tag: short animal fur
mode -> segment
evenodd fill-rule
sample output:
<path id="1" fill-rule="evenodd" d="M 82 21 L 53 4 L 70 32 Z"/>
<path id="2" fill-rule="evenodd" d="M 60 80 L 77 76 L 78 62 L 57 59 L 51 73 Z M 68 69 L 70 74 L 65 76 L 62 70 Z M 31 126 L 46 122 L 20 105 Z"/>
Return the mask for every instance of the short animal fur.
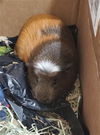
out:
<path id="1" fill-rule="evenodd" d="M 51 103 L 57 100 L 61 97 L 66 94 L 67 95 L 71 89 L 75 81 L 77 74 L 77 55 L 74 42 L 71 33 L 68 28 L 65 28 L 65 25 L 61 19 L 55 16 L 47 14 L 43 14 L 41 15 L 37 15 L 30 18 L 24 25 L 20 32 L 15 48 L 15 52 L 18 57 L 26 63 L 28 70 L 28 77 L 29 81 L 32 91 L 33 97 L 37 99 L 39 101 L 43 103 Z"/>

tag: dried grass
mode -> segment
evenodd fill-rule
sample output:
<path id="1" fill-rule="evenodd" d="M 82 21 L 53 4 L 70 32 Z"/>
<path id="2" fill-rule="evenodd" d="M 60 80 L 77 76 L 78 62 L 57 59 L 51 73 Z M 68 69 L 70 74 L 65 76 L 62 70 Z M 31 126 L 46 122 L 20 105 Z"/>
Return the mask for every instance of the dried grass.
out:
<path id="1" fill-rule="evenodd" d="M 13 114 L 10 109 L 4 106 L 1 107 L 7 112 L 7 117 L 6 121 L 1 121 L 0 124 L 0 135 L 24 135 L 22 134 L 27 135 L 54 135 L 50 133 L 52 132 L 51 131 L 55 129 L 58 131 L 59 131 L 59 135 L 72 135 L 71 132 L 70 126 L 69 128 L 68 126 L 66 127 L 62 120 L 53 118 L 47 118 L 48 121 L 51 122 L 55 123 L 55 126 L 53 125 L 40 129 L 39 130 L 35 124 L 34 122 L 29 130 L 27 130 L 27 129 L 20 121 L 15 119 Z"/>

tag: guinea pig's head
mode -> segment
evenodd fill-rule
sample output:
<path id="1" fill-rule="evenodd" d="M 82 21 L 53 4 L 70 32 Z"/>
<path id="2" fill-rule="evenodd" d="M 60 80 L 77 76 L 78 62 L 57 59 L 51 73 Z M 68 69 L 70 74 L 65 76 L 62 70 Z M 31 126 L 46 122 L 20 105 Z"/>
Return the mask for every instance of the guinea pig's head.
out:
<path id="1" fill-rule="evenodd" d="M 32 90 L 33 97 L 37 99 L 39 101 L 43 103 L 48 104 L 53 102 L 63 95 L 65 91 L 67 86 L 66 85 L 67 78 L 66 77 L 66 72 L 62 71 L 61 72 L 61 67 L 55 63 L 51 62 L 53 61 L 47 60 L 43 60 L 41 61 L 35 62 L 32 67 L 30 66 L 29 70 L 28 68 L 29 79 Z"/>

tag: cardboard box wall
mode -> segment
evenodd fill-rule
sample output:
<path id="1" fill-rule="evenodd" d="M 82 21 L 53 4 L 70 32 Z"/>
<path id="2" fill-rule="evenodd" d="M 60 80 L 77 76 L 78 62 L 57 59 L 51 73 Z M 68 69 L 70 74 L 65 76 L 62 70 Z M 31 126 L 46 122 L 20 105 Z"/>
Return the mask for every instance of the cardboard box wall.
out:
<path id="1" fill-rule="evenodd" d="M 78 6 L 78 2 L 79 0 L 45 0 L 0 0 L 0 35 L 14 36 L 14 35 L 18 34 L 20 29 L 25 22 L 30 16 L 41 13 L 51 13 L 56 15 L 60 17 L 64 20 L 66 24 L 71 24 L 76 23 L 77 18 Z"/>
<path id="2" fill-rule="evenodd" d="M 99 129 L 100 123 L 100 75 L 99 77 L 100 69 L 100 56 L 99 52 L 100 42 L 100 27 L 96 37 L 94 37 L 93 32 L 89 10 L 88 5 L 88 1 L 86 0 L 0 0 L 0 35 L 11 36 L 16 36 L 19 32 L 19 31 L 26 19 L 33 15 L 41 13 L 52 13 L 60 17 L 64 20 L 66 24 L 77 24 L 77 25 L 79 29 L 79 33 L 78 40 L 79 44 L 80 64 L 80 73 L 81 83 L 83 94 L 83 114 L 85 123 L 91 135 L 100 135 L 100 127 Z"/>
<path id="3" fill-rule="evenodd" d="M 78 23 L 79 33 L 78 41 L 79 43 L 80 63 L 80 71 L 81 85 L 83 93 L 83 114 L 86 126 L 88 127 L 90 134 L 91 135 L 100 135 L 100 23 L 99 26 L 98 31 L 96 37 L 94 36 L 92 24 L 91 20 L 89 7 L 88 4 L 88 0 L 81 0 L 80 2 L 80 6 L 78 20 L 77 25 Z"/>

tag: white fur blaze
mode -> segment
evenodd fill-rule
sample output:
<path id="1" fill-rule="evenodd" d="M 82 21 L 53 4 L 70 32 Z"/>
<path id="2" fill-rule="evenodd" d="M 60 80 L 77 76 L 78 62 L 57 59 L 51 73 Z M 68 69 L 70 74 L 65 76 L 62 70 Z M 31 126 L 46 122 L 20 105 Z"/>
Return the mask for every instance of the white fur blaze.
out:
<path id="1" fill-rule="evenodd" d="M 60 71 L 60 67 L 51 61 L 49 60 L 41 60 L 43 61 L 39 61 L 35 63 L 34 67 L 39 70 L 43 72 L 51 73 L 55 72 L 59 72 Z"/>

